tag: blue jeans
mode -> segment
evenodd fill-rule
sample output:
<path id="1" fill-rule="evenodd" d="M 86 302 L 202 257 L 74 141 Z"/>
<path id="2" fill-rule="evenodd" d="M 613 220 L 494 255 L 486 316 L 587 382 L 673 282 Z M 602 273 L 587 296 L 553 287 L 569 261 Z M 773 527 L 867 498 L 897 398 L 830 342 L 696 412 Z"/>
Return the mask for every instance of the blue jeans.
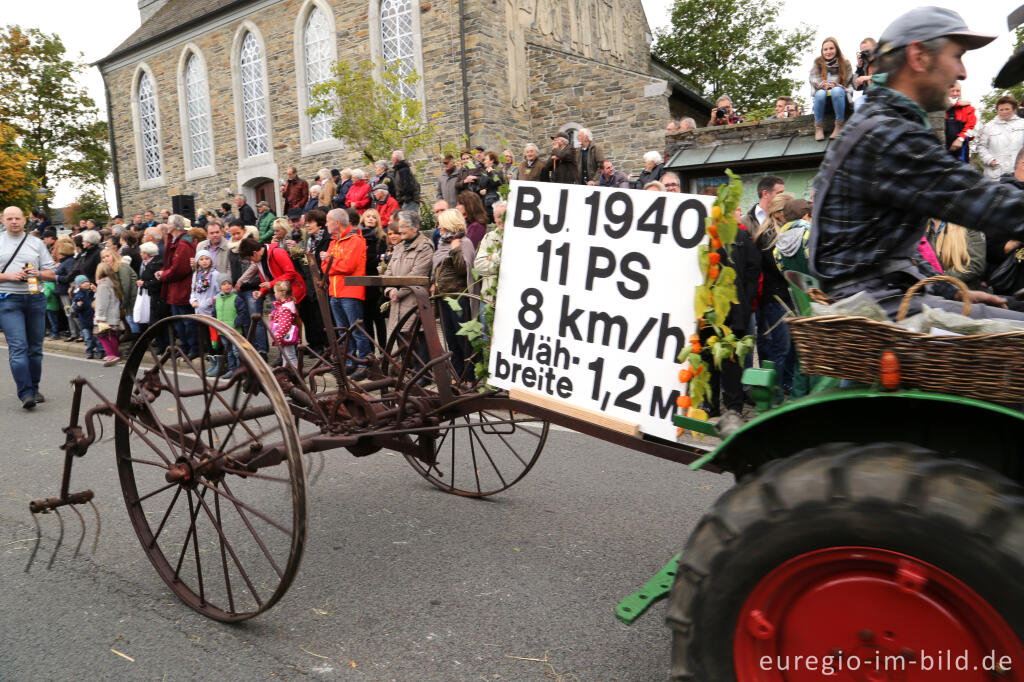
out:
<path id="1" fill-rule="evenodd" d="M 256 324 L 256 329 L 252 342 L 259 353 L 267 354 L 269 346 L 266 328 L 261 318 Z M 249 315 L 257 314 L 262 315 L 264 299 L 253 297 L 254 290 L 248 290 L 239 292 L 246 304 Z M 243 332 L 247 337 L 248 327 L 250 322 L 247 321 Z"/>
<path id="2" fill-rule="evenodd" d="M 196 326 L 194 322 L 178 320 L 174 322 L 174 328 L 180 348 L 186 355 L 199 352 L 200 348 L 198 344 Z M 172 315 L 189 315 L 194 313 L 195 309 L 190 305 L 171 305 Z"/>
<path id="3" fill-rule="evenodd" d="M 100 357 L 105 356 L 105 353 L 101 347 L 97 338 L 94 334 L 92 327 L 80 327 L 81 334 L 85 345 L 86 354 L 98 356 Z"/>
<path id="4" fill-rule="evenodd" d="M 834 114 L 836 120 L 845 120 L 847 98 L 845 89 L 840 87 L 831 88 L 827 93 L 824 89 L 816 90 L 813 100 L 813 113 L 815 122 L 822 122 L 824 118 L 826 107 L 826 101 L 830 96 L 833 106 Z"/>
<path id="5" fill-rule="evenodd" d="M 46 296 L 41 294 L 9 294 L 0 301 L 0 327 L 4 332 L 9 349 L 9 363 L 16 386 L 19 400 L 37 394 L 41 374 L 46 318 Z"/>
<path id="6" fill-rule="evenodd" d="M 46 319 L 49 330 L 50 337 L 57 338 L 59 330 L 59 311 L 46 309 Z"/>
<path id="7" fill-rule="evenodd" d="M 778 382 L 778 386 L 784 390 L 788 390 L 792 386 L 795 352 L 792 346 L 788 328 L 784 322 L 780 322 L 786 314 L 785 308 L 776 301 L 764 302 L 756 312 L 756 342 L 759 359 L 763 361 L 772 361 L 775 365 Z"/>
<path id="8" fill-rule="evenodd" d="M 345 328 L 353 327 L 357 320 L 363 319 L 363 300 L 351 298 L 340 298 L 330 297 L 330 306 L 336 327 Z M 353 328 L 352 339 L 355 345 L 355 357 L 364 357 L 371 352 L 371 343 L 361 328 Z"/>

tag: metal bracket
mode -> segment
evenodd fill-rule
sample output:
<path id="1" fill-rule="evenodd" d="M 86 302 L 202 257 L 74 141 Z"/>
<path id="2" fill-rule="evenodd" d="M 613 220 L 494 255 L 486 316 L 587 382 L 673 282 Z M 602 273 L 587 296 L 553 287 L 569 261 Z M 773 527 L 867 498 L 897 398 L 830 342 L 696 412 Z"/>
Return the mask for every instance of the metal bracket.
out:
<path id="1" fill-rule="evenodd" d="M 667 597 L 674 581 L 682 551 L 671 560 L 638 591 L 622 599 L 615 608 L 616 617 L 626 625 L 631 625 L 653 604 Z"/>

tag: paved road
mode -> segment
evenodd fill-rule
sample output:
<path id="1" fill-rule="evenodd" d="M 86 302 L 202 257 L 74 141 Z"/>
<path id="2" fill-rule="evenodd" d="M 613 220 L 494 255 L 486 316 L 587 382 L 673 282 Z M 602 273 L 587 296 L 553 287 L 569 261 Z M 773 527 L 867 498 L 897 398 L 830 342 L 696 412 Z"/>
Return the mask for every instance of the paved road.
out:
<path id="1" fill-rule="evenodd" d="M 28 576 L 22 572 L 33 533 L 26 500 L 57 493 L 62 456 L 57 448 L 70 403 L 69 377 L 80 373 L 112 391 L 119 369 L 47 352 L 42 389 L 50 401 L 29 413 L 20 408 L 6 364 L 6 351 L 0 348 L 0 442 L 6 443 L 0 499 L 0 680 L 124 679 L 129 680 L 254 679 L 435 680 L 660 680 L 666 677 L 669 638 L 662 603 L 631 628 L 617 622 L 612 609 L 619 598 L 645 582 L 678 548 L 701 515 L 731 480 L 616 448 L 565 430 L 553 431 L 541 461 L 525 480 L 493 500 L 479 501 L 447 496 L 421 480 L 401 457 L 382 453 L 358 460 L 342 450 L 327 453 L 324 472 L 311 488 L 311 525 L 303 565 L 287 596 L 270 611 L 241 625 L 227 626 L 204 618 L 182 605 L 159 579 L 140 549 L 124 510 L 109 436 L 76 465 L 72 488 L 95 490 L 104 525 L 98 552 L 73 558 L 70 550 L 62 550 L 48 573 L 44 565 L 57 533 L 56 523 L 45 523 L 42 559 Z"/>

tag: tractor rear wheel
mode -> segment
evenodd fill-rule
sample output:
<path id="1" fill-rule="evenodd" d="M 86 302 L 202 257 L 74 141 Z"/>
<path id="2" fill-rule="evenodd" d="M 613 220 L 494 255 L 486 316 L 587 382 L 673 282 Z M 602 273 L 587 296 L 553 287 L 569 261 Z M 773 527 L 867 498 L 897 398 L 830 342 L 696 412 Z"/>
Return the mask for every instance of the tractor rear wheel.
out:
<path id="1" fill-rule="evenodd" d="M 870 445 L 837 444 L 814 448 L 793 457 L 775 461 L 722 496 L 688 539 L 665 616 L 673 632 L 671 680 L 766 682 L 821 679 L 826 663 L 842 678 L 877 680 L 917 679 L 916 667 L 931 680 L 1024 680 L 1024 593 L 1019 582 L 1024 570 L 1024 489 L 999 473 L 967 461 L 942 459 L 913 445 L 894 443 Z"/>

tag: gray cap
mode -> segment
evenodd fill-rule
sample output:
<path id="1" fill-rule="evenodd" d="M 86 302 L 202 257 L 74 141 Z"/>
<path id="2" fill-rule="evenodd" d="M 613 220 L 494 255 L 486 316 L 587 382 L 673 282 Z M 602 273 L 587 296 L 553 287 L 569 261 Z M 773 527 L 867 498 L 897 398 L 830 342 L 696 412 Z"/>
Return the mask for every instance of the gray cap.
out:
<path id="1" fill-rule="evenodd" d="M 376 191 L 380 190 L 389 191 L 389 189 L 387 185 L 383 183 L 380 183 L 374 186 L 373 185 L 372 191 Z"/>
<path id="2" fill-rule="evenodd" d="M 916 8 L 905 13 L 890 24 L 882 34 L 875 52 L 877 56 L 904 47 L 913 42 L 922 42 L 941 37 L 956 38 L 965 45 L 968 50 L 980 48 L 995 40 L 997 36 L 970 31 L 961 16 L 953 10 L 932 6 Z"/>
<path id="3" fill-rule="evenodd" d="M 256 205 L 258 206 L 256 207 L 261 207 L 270 208 L 270 206 L 268 202 L 264 200 L 265 201 L 259 201 Z"/>

